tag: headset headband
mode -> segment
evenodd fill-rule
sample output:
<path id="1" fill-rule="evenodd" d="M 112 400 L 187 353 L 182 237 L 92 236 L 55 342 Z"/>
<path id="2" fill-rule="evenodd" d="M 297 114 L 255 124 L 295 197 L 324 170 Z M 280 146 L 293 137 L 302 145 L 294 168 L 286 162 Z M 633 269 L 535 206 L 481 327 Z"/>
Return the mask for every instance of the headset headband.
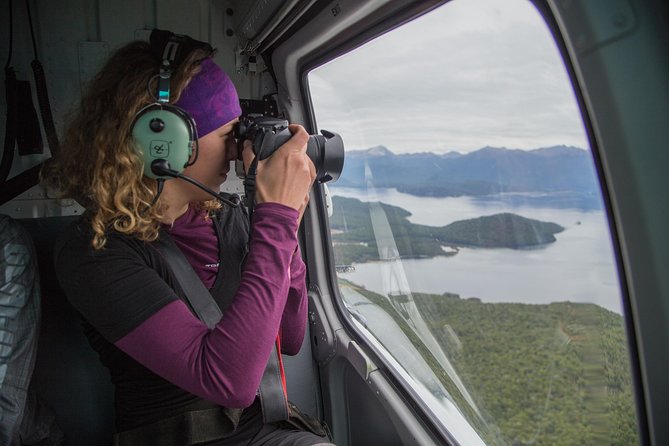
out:
<path id="1" fill-rule="evenodd" d="M 157 59 L 161 61 L 158 86 L 158 101 L 162 103 L 168 103 L 170 99 L 170 78 L 172 73 L 185 59 L 190 53 L 197 49 L 204 49 L 211 53 L 213 49 L 210 44 L 193 39 L 189 36 L 176 34 L 165 30 L 154 29 L 150 36 L 151 51 Z"/>

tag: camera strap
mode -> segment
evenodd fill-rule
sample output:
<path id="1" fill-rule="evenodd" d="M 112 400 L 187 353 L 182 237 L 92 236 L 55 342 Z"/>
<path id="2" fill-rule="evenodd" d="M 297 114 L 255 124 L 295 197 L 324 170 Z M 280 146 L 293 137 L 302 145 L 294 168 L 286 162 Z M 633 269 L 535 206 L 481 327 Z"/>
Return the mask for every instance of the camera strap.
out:
<path id="1" fill-rule="evenodd" d="M 251 222 L 255 205 L 256 179 L 258 162 L 260 158 L 260 152 L 254 158 L 246 174 L 244 179 L 245 197 L 245 205 L 248 211 L 249 215 L 249 222 Z"/>

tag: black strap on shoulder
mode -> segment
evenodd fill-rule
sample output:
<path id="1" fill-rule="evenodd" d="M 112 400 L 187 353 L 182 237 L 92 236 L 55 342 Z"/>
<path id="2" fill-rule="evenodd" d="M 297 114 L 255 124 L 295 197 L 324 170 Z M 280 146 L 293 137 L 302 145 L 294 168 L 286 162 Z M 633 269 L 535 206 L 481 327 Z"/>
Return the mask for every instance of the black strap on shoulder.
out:
<path id="1" fill-rule="evenodd" d="M 166 231 L 161 231 L 160 236 L 154 245 L 168 264 L 172 272 L 183 290 L 192 311 L 206 324 L 209 329 L 213 329 L 222 316 L 222 312 L 188 261 Z M 276 343 L 270 356 L 258 390 L 262 407 L 263 419 L 266 423 L 287 420 L 289 416 L 288 404 L 281 374 L 281 363 Z"/>
<path id="2" fill-rule="evenodd" d="M 181 251 L 176 245 L 169 235 L 165 231 L 161 231 L 160 236 L 154 243 L 156 247 L 168 264 L 175 277 L 179 283 L 187 297 L 187 302 L 192 310 L 198 317 L 209 329 L 213 329 L 222 317 L 222 312 L 207 289 Z"/>

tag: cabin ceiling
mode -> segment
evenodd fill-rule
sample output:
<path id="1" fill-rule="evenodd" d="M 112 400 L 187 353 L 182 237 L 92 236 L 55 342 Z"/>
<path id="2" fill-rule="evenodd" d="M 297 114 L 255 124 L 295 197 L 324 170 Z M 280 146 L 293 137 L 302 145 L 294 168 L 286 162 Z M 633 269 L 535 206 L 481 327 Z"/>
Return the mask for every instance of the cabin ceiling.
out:
<path id="1" fill-rule="evenodd" d="M 278 39 L 318 1 L 314 0 L 257 0 L 251 1 L 233 0 L 229 2 L 233 17 L 234 31 L 240 42 L 241 46 L 254 53 L 258 49 L 266 48 Z"/>

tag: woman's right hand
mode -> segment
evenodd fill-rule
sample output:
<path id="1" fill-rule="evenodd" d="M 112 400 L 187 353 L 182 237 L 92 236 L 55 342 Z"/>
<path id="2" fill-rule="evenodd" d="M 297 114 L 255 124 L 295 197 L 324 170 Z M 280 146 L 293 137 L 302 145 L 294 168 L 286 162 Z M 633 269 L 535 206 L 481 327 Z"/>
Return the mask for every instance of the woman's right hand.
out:
<path id="1" fill-rule="evenodd" d="M 301 125 L 292 124 L 288 127 L 292 134 L 291 138 L 274 152 L 270 157 L 258 162 L 256 178 L 256 203 L 271 202 L 283 204 L 299 211 L 303 206 L 311 186 L 315 180 L 316 174 L 315 166 L 306 154 L 307 143 L 309 135 Z M 247 140 L 244 142 L 243 159 L 247 170 L 255 156 L 252 149 L 251 142 Z"/>

